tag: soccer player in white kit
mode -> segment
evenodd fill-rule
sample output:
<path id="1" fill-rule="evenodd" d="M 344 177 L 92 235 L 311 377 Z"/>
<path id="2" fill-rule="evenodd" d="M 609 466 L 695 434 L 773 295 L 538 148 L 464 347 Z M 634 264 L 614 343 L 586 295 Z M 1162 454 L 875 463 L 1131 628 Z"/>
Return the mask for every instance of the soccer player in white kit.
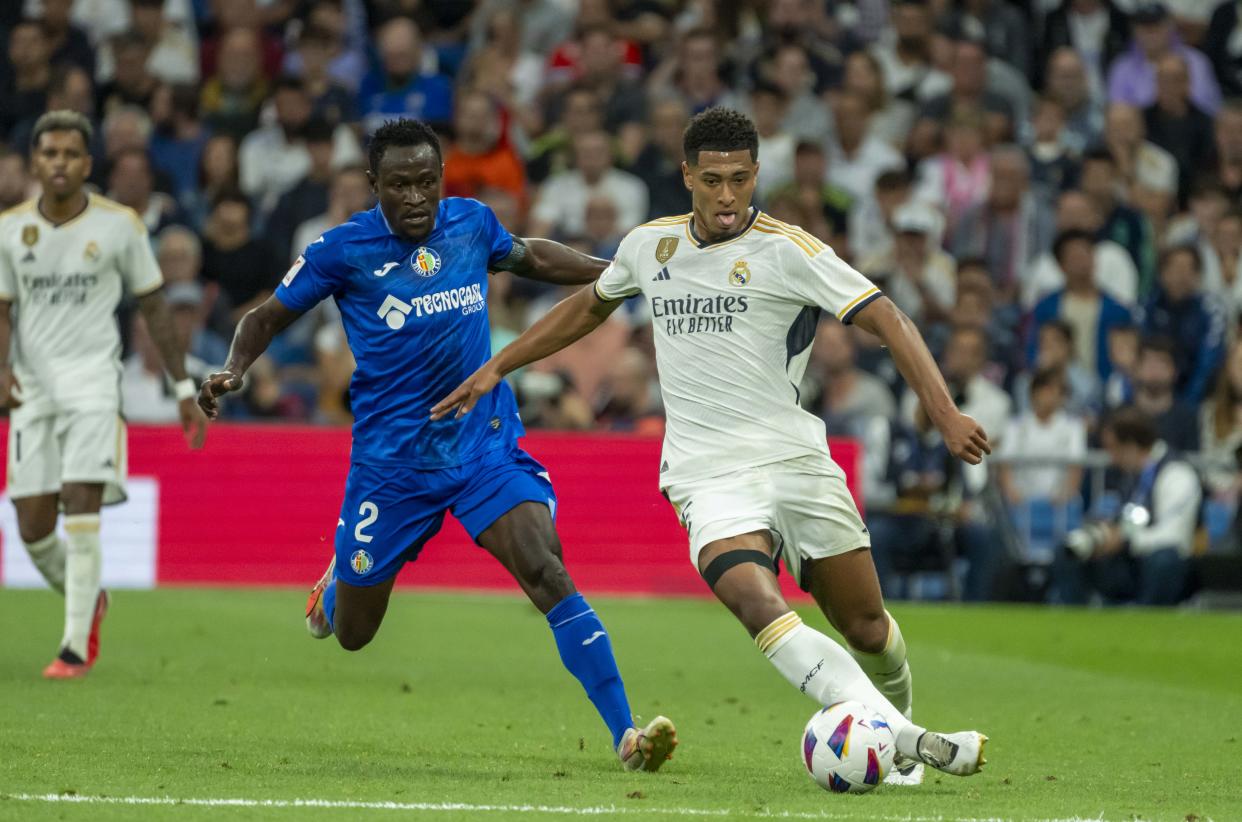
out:
<path id="1" fill-rule="evenodd" d="M 125 291 L 134 295 L 173 382 L 183 429 L 192 448 L 202 447 L 207 421 L 194 400 L 198 388 L 185 372 L 184 359 L 162 291 L 163 279 L 151 249 L 146 228 L 135 211 L 82 189 L 91 169 L 89 120 L 71 111 L 53 111 L 39 117 L 32 134 L 32 167 L 42 186 L 41 195 L 0 214 L 0 399 L 10 410 L 6 491 L 15 504 L 21 538 L 32 560 L 50 586 L 65 596 L 65 625 L 59 653 L 42 673 L 49 679 L 77 678 L 89 672 L 98 655 L 99 627 L 108 606 L 108 594 L 101 589 L 100 509 L 125 499 L 126 444 L 120 397 L 121 343 L 115 313 Z M 61 508 L 64 512 L 65 539 L 55 530 Z"/>
<path id="2" fill-rule="evenodd" d="M 889 349 L 953 454 L 973 464 L 991 452 L 983 429 L 958 410 L 916 327 L 870 282 L 809 233 L 769 217 L 750 205 L 756 180 L 758 139 L 754 124 L 737 111 L 713 107 L 693 118 L 685 132 L 683 174 L 693 202 L 693 213 L 653 221 L 630 232 L 597 283 L 564 300 L 435 407 L 432 416 L 466 412 L 507 373 L 562 349 L 600 325 L 628 297 L 643 293 L 649 304 L 667 425 L 659 481 L 689 534 L 691 559 L 713 591 L 744 625 L 762 652 L 789 682 L 824 705 L 854 699 L 882 713 L 896 736 L 900 761 L 889 781 L 917 785 L 924 763 L 951 774 L 970 775 L 982 768 L 985 736 L 977 732 L 932 733 L 910 721 L 911 678 L 900 628 L 885 609 L 870 551 L 870 540 L 838 466 L 830 459 L 823 422 L 798 405 L 798 391 L 822 308 L 877 335 Z M 849 651 L 803 622 L 782 597 L 775 574 L 780 559 L 845 638 Z"/>

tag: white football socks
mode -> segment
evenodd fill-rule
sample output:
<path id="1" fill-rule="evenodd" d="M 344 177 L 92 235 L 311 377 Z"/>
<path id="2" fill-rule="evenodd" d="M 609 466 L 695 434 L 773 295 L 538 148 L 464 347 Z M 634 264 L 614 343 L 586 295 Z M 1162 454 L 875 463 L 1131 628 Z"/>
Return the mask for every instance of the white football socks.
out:
<path id="1" fill-rule="evenodd" d="M 847 700 L 858 701 L 880 714 L 888 723 L 896 739 L 898 751 L 908 757 L 917 758 L 917 742 L 926 729 L 912 723 L 876 688 L 851 655 L 840 645 L 825 635 L 805 625 L 795 612 L 790 611 L 772 622 L 755 637 L 756 645 L 788 681 L 801 691 L 825 706 Z"/>
<path id="2" fill-rule="evenodd" d="M 64 517 L 67 540 L 65 587 L 65 634 L 61 643 L 84 661 L 88 661 L 88 642 L 97 599 L 100 591 L 101 567 L 100 514 L 75 514 Z"/>
<path id="3" fill-rule="evenodd" d="M 912 678 L 907 659 L 907 649 L 898 624 L 887 611 L 889 630 L 885 648 L 877 653 L 868 653 L 849 647 L 849 652 L 883 695 L 907 718 L 911 718 L 912 694 Z"/>
<path id="4" fill-rule="evenodd" d="M 59 593 L 64 594 L 65 590 L 66 560 L 66 546 L 64 541 L 59 538 L 58 533 L 54 530 L 46 536 L 32 543 L 25 543 L 25 547 L 33 563 L 50 587 Z"/>

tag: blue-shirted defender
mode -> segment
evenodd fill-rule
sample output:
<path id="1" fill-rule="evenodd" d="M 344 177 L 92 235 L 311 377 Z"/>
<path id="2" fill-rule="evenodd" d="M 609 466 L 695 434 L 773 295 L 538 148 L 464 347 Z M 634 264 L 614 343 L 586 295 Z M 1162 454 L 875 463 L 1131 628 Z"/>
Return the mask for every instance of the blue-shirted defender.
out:
<path id="1" fill-rule="evenodd" d="M 379 200 L 376 208 L 357 214 L 310 245 L 285 276 L 274 295 L 239 322 L 226 367 L 203 382 L 198 402 L 212 419 L 218 414 L 218 398 L 241 387 L 243 374 L 280 331 L 323 299 L 335 298 L 357 366 L 349 389 L 355 418 L 350 468 L 330 566 L 307 600 L 307 627 L 318 639 L 334 634 L 342 648 L 355 651 L 370 642 L 381 624 L 397 572 L 414 559 L 451 511 L 476 542 L 506 567 L 548 620 L 564 665 L 579 680 L 611 732 L 618 755 L 627 769 L 655 771 L 670 757 L 677 740 L 672 722 L 660 716 L 641 729 L 635 727 L 607 632 L 566 571 L 554 525 L 555 495 L 546 470 L 516 444 L 524 432 L 510 387 L 501 382 L 476 408 L 483 411 L 458 419 L 430 420 L 430 407 L 490 358 L 490 332 L 486 301 L 489 269 L 558 284 L 592 283 L 607 264 L 549 240 L 511 237 L 486 205 L 463 198 L 441 199 L 442 155 L 435 133 L 420 121 L 401 119 L 383 124 L 370 141 L 368 174 Z"/>

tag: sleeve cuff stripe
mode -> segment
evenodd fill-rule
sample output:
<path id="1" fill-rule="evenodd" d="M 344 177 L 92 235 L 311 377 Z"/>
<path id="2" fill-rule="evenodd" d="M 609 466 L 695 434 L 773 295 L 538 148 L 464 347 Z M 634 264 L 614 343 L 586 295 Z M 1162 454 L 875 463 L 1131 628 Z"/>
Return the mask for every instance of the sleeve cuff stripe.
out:
<path id="1" fill-rule="evenodd" d="M 849 324 L 854 316 L 861 310 L 875 300 L 882 296 L 882 292 L 877 287 L 870 290 L 861 295 L 849 304 L 846 307 L 838 316 L 841 322 Z"/>

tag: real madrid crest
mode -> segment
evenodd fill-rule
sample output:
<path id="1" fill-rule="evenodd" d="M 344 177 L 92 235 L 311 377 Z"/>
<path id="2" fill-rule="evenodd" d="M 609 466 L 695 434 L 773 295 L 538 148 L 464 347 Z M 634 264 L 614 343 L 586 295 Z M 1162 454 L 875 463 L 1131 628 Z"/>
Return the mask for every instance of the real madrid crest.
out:
<path id="1" fill-rule="evenodd" d="M 93 262 L 97 261 L 100 258 L 101 254 L 99 247 L 94 241 L 89 241 L 85 247 L 83 255 L 84 259 Z"/>
<path id="2" fill-rule="evenodd" d="M 431 277 L 438 273 L 441 267 L 441 259 L 435 250 L 426 246 L 419 246 L 411 256 L 410 264 L 413 271 L 421 277 Z"/>
<path id="3" fill-rule="evenodd" d="M 740 287 L 744 286 L 750 281 L 751 275 L 748 265 L 745 260 L 740 259 L 735 262 L 729 276 L 729 283 L 736 287 Z"/>
<path id="4" fill-rule="evenodd" d="M 39 230 L 37 225 L 31 224 L 23 227 L 21 235 L 21 239 L 24 245 L 28 247 L 33 247 L 38 242 L 39 236 Z"/>
<path id="5" fill-rule="evenodd" d="M 658 263 L 662 265 L 668 262 L 675 253 L 679 242 L 679 238 L 675 236 L 668 236 L 661 239 L 656 247 L 655 256 Z"/>

